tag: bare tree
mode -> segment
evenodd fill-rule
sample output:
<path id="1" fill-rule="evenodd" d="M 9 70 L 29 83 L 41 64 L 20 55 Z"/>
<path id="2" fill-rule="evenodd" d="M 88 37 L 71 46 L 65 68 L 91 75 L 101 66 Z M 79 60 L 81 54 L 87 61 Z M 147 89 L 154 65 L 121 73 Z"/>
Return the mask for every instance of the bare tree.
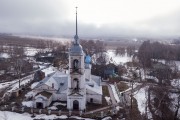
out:
<path id="1" fill-rule="evenodd" d="M 117 47 L 116 50 L 115 54 L 117 55 L 124 56 L 126 51 L 124 47 Z"/>
<path id="2" fill-rule="evenodd" d="M 128 46 L 126 50 L 128 51 L 126 51 L 128 56 L 133 56 L 135 52 L 135 46 Z"/>
<path id="3" fill-rule="evenodd" d="M 178 116 L 179 111 L 180 107 L 180 94 L 178 94 L 177 99 L 177 103 L 175 104 L 175 108 L 176 108 L 174 116 L 174 120 L 179 120 L 180 119 L 180 115 Z M 180 81 L 178 79 L 178 84 L 177 89 L 180 93 Z"/>

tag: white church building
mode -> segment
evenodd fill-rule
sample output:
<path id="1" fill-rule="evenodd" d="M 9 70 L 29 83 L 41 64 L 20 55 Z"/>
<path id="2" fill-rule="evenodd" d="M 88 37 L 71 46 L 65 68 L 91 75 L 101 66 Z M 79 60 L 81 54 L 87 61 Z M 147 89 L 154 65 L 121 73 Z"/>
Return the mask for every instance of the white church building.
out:
<path id="1" fill-rule="evenodd" d="M 76 12 L 76 34 L 74 38 L 75 40 L 70 49 L 69 54 L 69 72 L 63 72 L 57 71 L 47 76 L 34 87 L 33 90 L 36 94 L 33 99 L 34 103 L 33 101 L 34 108 L 42 108 L 49 107 L 50 104 L 54 101 L 67 101 L 67 109 L 70 110 L 85 110 L 86 108 L 87 103 L 93 103 L 102 104 L 102 90 L 101 81 L 100 77 L 92 75 L 91 74 L 91 57 L 83 52 L 82 46 L 80 45 L 77 30 L 77 10 Z"/>

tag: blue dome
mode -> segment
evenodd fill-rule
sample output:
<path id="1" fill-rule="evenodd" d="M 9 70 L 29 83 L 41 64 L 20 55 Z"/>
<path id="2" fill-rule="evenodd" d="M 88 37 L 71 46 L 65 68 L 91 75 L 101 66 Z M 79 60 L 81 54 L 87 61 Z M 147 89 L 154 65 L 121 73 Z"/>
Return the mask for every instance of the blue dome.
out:
<path id="1" fill-rule="evenodd" d="M 85 55 L 85 63 L 90 64 L 91 62 L 91 58 L 88 54 L 86 57 Z"/>

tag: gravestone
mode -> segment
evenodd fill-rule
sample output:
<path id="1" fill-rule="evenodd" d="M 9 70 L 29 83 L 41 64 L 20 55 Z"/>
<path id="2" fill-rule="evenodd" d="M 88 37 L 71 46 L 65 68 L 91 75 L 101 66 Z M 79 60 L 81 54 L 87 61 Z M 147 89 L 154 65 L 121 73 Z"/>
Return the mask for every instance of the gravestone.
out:
<path id="1" fill-rule="evenodd" d="M 50 115 L 51 114 L 51 110 L 48 110 L 48 114 Z"/>
<path id="2" fill-rule="evenodd" d="M 73 115 L 72 114 L 72 111 L 70 109 L 69 111 L 69 116 Z"/>
<path id="3" fill-rule="evenodd" d="M 82 116 L 82 111 L 79 111 L 80 116 Z"/>
<path id="4" fill-rule="evenodd" d="M 42 109 L 39 109 L 39 114 L 43 113 L 42 112 Z"/>
<path id="5" fill-rule="evenodd" d="M 104 112 L 102 110 L 101 112 L 101 118 L 105 117 L 104 116 Z"/>
<path id="6" fill-rule="evenodd" d="M 59 110 L 58 113 L 59 117 L 61 114 L 61 110 Z"/>

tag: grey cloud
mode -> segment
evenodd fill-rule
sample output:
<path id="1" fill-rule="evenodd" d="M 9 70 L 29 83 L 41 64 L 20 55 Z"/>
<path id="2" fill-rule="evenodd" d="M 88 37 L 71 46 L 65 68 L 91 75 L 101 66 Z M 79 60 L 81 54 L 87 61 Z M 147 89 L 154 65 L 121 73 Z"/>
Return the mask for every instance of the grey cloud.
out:
<path id="1" fill-rule="evenodd" d="M 60 0 L 0 0 L 0 32 L 19 33 L 25 34 L 48 35 L 60 35 L 73 36 L 75 33 L 75 19 L 70 21 L 67 19 L 68 9 L 67 4 Z M 124 24 L 116 24 L 118 23 L 110 24 L 105 24 L 99 27 L 93 24 L 78 23 L 79 29 L 79 36 L 86 37 L 93 37 L 106 36 L 110 37 L 131 36 L 176 36 L 180 35 L 180 10 L 167 15 L 162 16 L 158 16 L 149 20 L 143 21 L 132 25 Z"/>

